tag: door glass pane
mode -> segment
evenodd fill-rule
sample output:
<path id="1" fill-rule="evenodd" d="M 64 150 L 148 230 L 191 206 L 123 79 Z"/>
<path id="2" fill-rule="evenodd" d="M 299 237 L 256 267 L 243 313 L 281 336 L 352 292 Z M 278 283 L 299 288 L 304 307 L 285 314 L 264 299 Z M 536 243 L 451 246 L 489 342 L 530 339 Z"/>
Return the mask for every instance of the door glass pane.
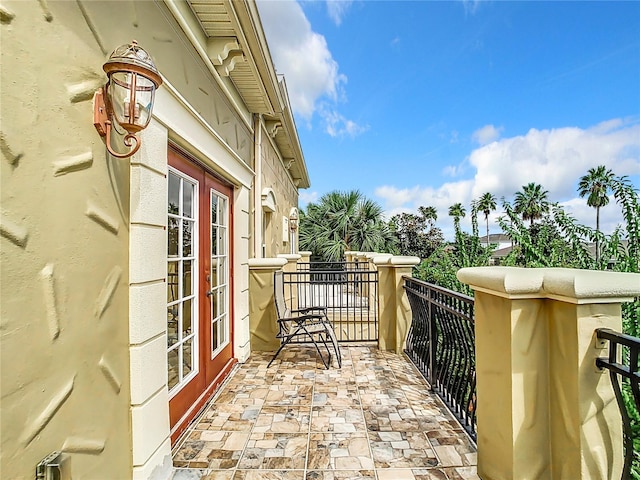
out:
<path id="1" fill-rule="evenodd" d="M 221 343 L 225 343 L 227 340 L 226 336 L 226 332 L 224 324 L 224 322 L 220 321 L 222 322 L 218 322 L 219 331 L 219 335 Z"/>
<path id="2" fill-rule="evenodd" d="M 219 340 L 217 328 L 217 322 L 213 322 L 212 327 L 212 351 L 216 350 L 220 344 L 219 345 Z"/>
<path id="3" fill-rule="evenodd" d="M 177 175 L 170 171 L 168 179 L 168 214 L 178 215 L 180 202 L 179 203 L 180 193 L 180 189 L 181 179 Z"/>
<path id="4" fill-rule="evenodd" d="M 170 303 L 176 301 L 178 298 L 178 282 L 179 278 L 178 269 L 178 262 L 172 262 L 168 262 L 167 275 L 167 302 Z"/>
<path id="5" fill-rule="evenodd" d="M 183 375 L 185 376 L 189 374 L 192 370 L 192 339 L 183 344 Z"/>
<path id="6" fill-rule="evenodd" d="M 220 196 L 218 203 L 218 210 L 219 218 L 226 218 L 226 199 L 221 197 Z M 225 225 L 227 221 L 222 221 L 218 223 L 222 224 L 220 225 Z"/>
<path id="7" fill-rule="evenodd" d="M 219 237 L 218 241 L 219 251 L 219 255 L 225 255 L 227 252 L 225 239 L 226 241 L 226 229 L 225 229 L 221 227 L 219 230 Z"/>
<path id="8" fill-rule="evenodd" d="M 216 225 L 218 217 L 217 212 L 217 206 L 218 200 L 216 195 L 215 192 L 212 192 L 211 197 L 211 223 Z"/>
<path id="9" fill-rule="evenodd" d="M 189 260 L 185 260 L 183 263 L 183 277 L 182 281 L 183 289 L 183 297 L 186 297 L 192 295 L 193 289 L 192 266 L 193 261 Z"/>
<path id="10" fill-rule="evenodd" d="M 190 218 L 193 218 L 194 214 L 193 215 L 194 205 L 194 185 L 189 183 L 185 183 L 183 190 L 183 216 Z"/>
<path id="11" fill-rule="evenodd" d="M 179 233 L 178 220 L 175 218 L 169 217 L 168 222 L 168 257 L 177 257 L 178 255 Z"/>
<path id="12" fill-rule="evenodd" d="M 168 348 L 175 344 L 178 340 L 178 311 L 177 306 L 171 306 L 167 308 L 167 342 Z"/>
<path id="13" fill-rule="evenodd" d="M 178 349 L 173 349 L 168 352 L 168 385 L 169 389 L 170 389 L 177 385 L 179 381 L 178 358 Z"/>
<path id="14" fill-rule="evenodd" d="M 211 311 L 211 316 L 214 320 L 218 315 L 218 295 L 216 290 L 213 290 L 213 291 L 210 297 L 211 299 L 211 307 L 212 313 Z"/>
<path id="15" fill-rule="evenodd" d="M 183 256 L 188 257 L 192 256 L 192 250 L 193 230 L 194 222 L 185 220 L 183 222 Z"/>
<path id="16" fill-rule="evenodd" d="M 218 227 L 212 225 L 211 230 L 211 255 L 215 257 L 218 253 L 218 246 L 217 248 L 218 240 Z"/>
<path id="17" fill-rule="evenodd" d="M 182 329 L 182 338 L 183 338 L 191 334 L 192 330 L 192 309 L 193 311 L 192 305 L 193 301 L 190 299 L 183 302 Z"/>
<path id="18" fill-rule="evenodd" d="M 224 287 L 220 287 L 219 294 L 219 315 L 220 315 L 224 314 L 226 310 L 226 306 L 225 297 L 226 288 L 223 286 Z"/>
<path id="19" fill-rule="evenodd" d="M 210 280 L 211 284 L 211 289 L 215 288 L 219 283 L 218 280 L 218 261 L 215 257 L 211 259 L 211 276 Z"/>

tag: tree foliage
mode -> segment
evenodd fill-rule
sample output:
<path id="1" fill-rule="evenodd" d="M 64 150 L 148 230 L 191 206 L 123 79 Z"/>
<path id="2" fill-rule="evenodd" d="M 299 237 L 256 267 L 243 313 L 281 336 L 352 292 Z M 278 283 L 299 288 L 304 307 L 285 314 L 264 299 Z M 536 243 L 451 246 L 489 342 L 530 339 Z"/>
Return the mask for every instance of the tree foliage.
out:
<path id="1" fill-rule="evenodd" d="M 549 210 L 548 191 L 542 189 L 541 185 L 532 182 L 522 187 L 522 191 L 516 192 L 514 202 L 514 209 L 516 213 L 520 214 L 525 221 L 530 220 L 531 226 L 535 220 L 540 218 Z"/>
<path id="2" fill-rule="evenodd" d="M 342 260 L 345 251 L 395 251 L 395 238 L 389 224 L 384 220 L 382 208 L 375 202 L 365 197 L 357 190 L 347 192 L 333 191 L 322 196 L 317 204 L 310 203 L 305 211 L 301 211 L 299 241 L 300 249 L 311 251 L 314 256 L 322 261 L 332 262 Z"/>
<path id="3" fill-rule="evenodd" d="M 602 165 L 597 167 L 589 169 L 587 174 L 580 178 L 578 188 L 578 192 L 581 198 L 587 196 L 587 205 L 596 208 L 596 231 L 600 233 L 600 208 L 609 204 L 609 198 L 608 194 L 612 186 L 615 179 L 613 172 Z M 600 237 L 598 234 L 595 239 L 595 255 L 597 261 L 600 255 L 599 246 Z"/>
<path id="4" fill-rule="evenodd" d="M 489 192 L 487 192 L 481 196 L 477 203 L 477 210 L 482 211 L 485 217 L 486 229 L 486 246 L 489 247 L 489 227 L 488 220 L 489 214 L 497 208 L 496 201 L 496 197 Z"/>
<path id="5" fill-rule="evenodd" d="M 437 210 L 433 207 L 424 207 L 422 206 L 418 208 L 418 214 L 404 213 L 393 216 L 389 222 L 397 238 L 397 246 L 399 254 L 404 255 L 416 256 L 422 259 L 429 257 L 435 250 L 444 244 L 444 237 L 441 229 L 435 227 L 435 221 L 437 218 Z"/>

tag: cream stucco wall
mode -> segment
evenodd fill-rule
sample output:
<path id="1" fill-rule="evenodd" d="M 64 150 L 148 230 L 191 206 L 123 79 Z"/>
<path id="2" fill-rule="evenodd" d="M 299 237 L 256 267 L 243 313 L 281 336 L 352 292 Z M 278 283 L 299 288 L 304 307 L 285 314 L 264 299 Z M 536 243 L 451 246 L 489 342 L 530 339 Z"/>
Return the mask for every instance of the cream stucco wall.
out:
<path id="1" fill-rule="evenodd" d="M 291 178 L 286 167 L 288 160 L 282 159 L 274 146 L 273 141 L 263 124 L 261 124 L 260 165 L 260 192 L 267 188 L 272 189 L 276 199 L 275 212 L 271 212 L 270 224 L 266 232 L 266 237 L 260 240 L 266 245 L 266 257 L 273 257 L 279 254 L 290 253 L 290 241 L 283 242 L 285 237 L 290 238 L 283 223 L 284 218 L 288 219 L 292 208 L 298 207 L 298 190 Z M 262 229 L 259 229 L 260 237 L 262 237 Z"/>
<path id="2" fill-rule="evenodd" d="M 233 269 L 234 355 L 243 362 L 249 355 L 248 269 L 253 173 L 251 114 L 235 100 L 229 100 L 197 55 L 163 2 L 121 2 L 74 2 L 3 2 L 2 7 L 2 91 L 1 166 L 2 344 L 2 451 L 0 459 L 3 478 L 32 478 L 36 463 L 55 449 L 70 454 L 73 478 L 169 478 L 171 470 L 166 373 L 166 184 L 168 143 L 177 144 L 234 186 L 233 232 Z M 104 144 L 92 125 L 92 94 L 106 79 L 101 67 L 112 49 L 134 38 L 150 52 L 166 81 L 157 94 L 153 121 L 142 134 L 142 149 L 127 161 L 106 158 Z"/>
<path id="3" fill-rule="evenodd" d="M 0 11 L 1 74 L 0 139 L 1 216 L 0 225 L 1 288 L 0 293 L 1 423 L 0 470 L 6 479 L 35 478 L 35 465 L 52 451 L 63 450 L 69 457 L 73 478 L 94 479 L 130 477 L 132 465 L 131 444 L 128 302 L 129 262 L 129 194 L 130 174 L 128 161 L 106 158 L 104 144 L 92 125 L 92 93 L 105 79 L 101 67 L 105 58 L 76 3 L 4 1 Z"/>

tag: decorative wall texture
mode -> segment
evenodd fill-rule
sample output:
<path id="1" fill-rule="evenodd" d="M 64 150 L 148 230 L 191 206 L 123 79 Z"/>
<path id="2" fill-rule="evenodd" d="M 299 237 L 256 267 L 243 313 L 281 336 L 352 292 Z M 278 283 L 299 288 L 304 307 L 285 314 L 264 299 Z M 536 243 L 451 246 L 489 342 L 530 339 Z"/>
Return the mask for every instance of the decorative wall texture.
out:
<path id="1" fill-rule="evenodd" d="M 3 478 L 34 478 L 36 464 L 55 449 L 70 453 L 73 478 L 103 478 L 107 469 L 112 478 L 129 478 L 131 470 L 131 437 L 129 413 L 128 290 L 129 163 L 105 157 L 104 145 L 91 124 L 92 94 L 105 78 L 100 68 L 105 58 L 76 3 L 18 2 L 4 2 L 0 8 L 1 79 L 2 90 L 0 140 L 1 215 L 0 225 L 1 291 L 0 295 L 1 433 L 0 457 Z"/>

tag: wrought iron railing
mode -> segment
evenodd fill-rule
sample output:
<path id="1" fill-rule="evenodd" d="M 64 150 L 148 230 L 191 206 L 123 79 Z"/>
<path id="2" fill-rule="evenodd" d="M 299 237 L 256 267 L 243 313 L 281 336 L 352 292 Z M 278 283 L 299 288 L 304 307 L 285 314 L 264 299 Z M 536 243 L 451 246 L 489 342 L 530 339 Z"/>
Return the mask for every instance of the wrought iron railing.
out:
<path id="1" fill-rule="evenodd" d="M 404 285 L 412 311 L 412 322 L 406 343 L 406 353 L 428 381 L 432 390 L 440 397 L 472 438 L 476 440 L 476 387 L 474 317 L 474 302 L 473 298 L 406 276 Z"/>
<path id="2" fill-rule="evenodd" d="M 342 342 L 365 342 L 378 340 L 378 271 L 368 270 L 356 262 L 328 263 L 299 263 L 297 272 L 284 272 L 285 299 L 291 309 L 319 306 L 327 308 L 327 316 L 332 323 L 338 340 Z"/>
<path id="3" fill-rule="evenodd" d="M 624 468 L 622 479 L 640 478 L 640 421 L 639 417 L 640 407 L 640 377 L 639 368 L 640 338 L 616 332 L 610 329 L 597 329 L 597 338 L 609 341 L 609 353 L 608 358 L 597 358 L 596 365 L 600 368 L 605 368 L 609 371 L 615 394 L 621 413 L 623 424 L 625 457 Z"/>

